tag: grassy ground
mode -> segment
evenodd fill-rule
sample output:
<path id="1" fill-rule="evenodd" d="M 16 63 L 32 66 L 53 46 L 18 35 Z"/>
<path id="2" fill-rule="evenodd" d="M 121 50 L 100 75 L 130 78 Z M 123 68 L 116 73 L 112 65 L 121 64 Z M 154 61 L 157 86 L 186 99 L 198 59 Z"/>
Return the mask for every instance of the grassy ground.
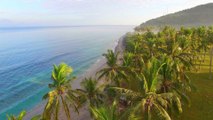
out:
<path id="1" fill-rule="evenodd" d="M 181 116 L 180 115 L 180 120 L 213 120 L 213 78 L 211 81 L 209 77 L 210 76 L 209 71 L 209 57 L 207 57 L 204 63 L 202 63 L 201 69 L 197 72 L 190 72 L 189 75 L 194 85 L 196 86 L 197 90 L 196 92 L 192 92 L 190 95 L 191 103 L 192 101 L 191 107 L 188 107 L 184 106 L 184 110 Z"/>

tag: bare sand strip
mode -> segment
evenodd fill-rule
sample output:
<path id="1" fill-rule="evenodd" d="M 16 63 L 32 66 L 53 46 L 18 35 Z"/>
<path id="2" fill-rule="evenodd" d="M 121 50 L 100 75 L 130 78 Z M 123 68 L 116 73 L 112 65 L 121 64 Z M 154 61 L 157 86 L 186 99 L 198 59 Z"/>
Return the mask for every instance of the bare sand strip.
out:
<path id="1" fill-rule="evenodd" d="M 82 80 L 86 77 L 95 77 L 96 73 L 105 66 L 106 66 L 106 59 L 103 57 L 100 59 L 89 68 L 85 73 L 80 76 L 72 83 L 73 89 L 81 88 L 80 84 Z M 84 107 L 79 110 L 80 114 L 78 115 L 76 112 L 72 111 L 71 110 L 71 114 L 72 120 L 91 120 L 90 114 L 87 108 L 88 107 Z M 42 113 L 45 105 L 45 103 L 43 102 L 41 103 L 31 110 L 27 112 L 27 114 L 25 118 L 25 120 L 30 120 L 31 117 Z M 123 35 L 118 41 L 118 43 L 116 47 L 115 46 L 115 51 L 116 53 L 119 52 L 121 56 L 122 55 L 124 48 L 124 39 L 126 35 Z M 67 120 L 65 114 L 63 113 L 61 114 L 60 115 L 60 120 Z"/>

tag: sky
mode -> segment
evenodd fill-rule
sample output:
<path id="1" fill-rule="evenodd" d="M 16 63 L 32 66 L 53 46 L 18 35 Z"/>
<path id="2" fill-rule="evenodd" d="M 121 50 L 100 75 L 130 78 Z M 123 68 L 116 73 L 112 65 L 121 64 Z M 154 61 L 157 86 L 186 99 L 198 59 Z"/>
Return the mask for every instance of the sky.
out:
<path id="1" fill-rule="evenodd" d="M 68 26 L 77 25 L 138 25 L 150 19 L 154 18 L 171 13 L 196 6 L 202 4 L 213 2 L 213 0 L 0 0 L 0 27 L 5 27 L 10 26 L 8 27 L 19 26 L 63 26 L 70 25 Z"/>

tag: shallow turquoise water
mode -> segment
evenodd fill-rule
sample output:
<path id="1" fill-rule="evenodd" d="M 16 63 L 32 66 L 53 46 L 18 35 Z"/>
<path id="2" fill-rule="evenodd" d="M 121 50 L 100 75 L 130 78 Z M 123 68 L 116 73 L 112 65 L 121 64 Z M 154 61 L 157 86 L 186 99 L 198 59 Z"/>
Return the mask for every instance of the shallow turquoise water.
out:
<path id="1" fill-rule="evenodd" d="M 48 90 L 47 86 L 50 81 L 51 83 L 50 76 L 51 70 L 53 64 L 58 64 L 61 62 L 65 62 L 70 65 L 74 68 L 74 74 L 79 75 L 86 71 L 91 65 L 101 58 L 102 54 L 108 49 L 114 49 L 117 41 L 121 36 L 127 32 L 132 30 L 133 26 L 79 26 L 77 27 L 69 27 L 35 28 L 20 28 L 0 29 L 0 120 L 4 120 L 7 112 L 8 113 L 16 114 L 24 109 L 29 110 L 42 101 L 42 97 Z"/>

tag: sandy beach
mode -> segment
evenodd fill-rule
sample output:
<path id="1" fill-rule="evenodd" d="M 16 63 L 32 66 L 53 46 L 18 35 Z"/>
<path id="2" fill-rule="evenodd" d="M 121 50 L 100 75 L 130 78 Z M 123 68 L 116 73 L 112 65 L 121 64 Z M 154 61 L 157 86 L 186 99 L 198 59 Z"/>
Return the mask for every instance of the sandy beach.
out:
<path id="1" fill-rule="evenodd" d="M 105 65 L 106 67 L 106 61 L 104 57 L 101 57 L 97 62 L 92 65 L 91 66 L 86 72 L 79 76 L 78 77 L 75 81 L 73 81 L 72 85 L 73 89 L 81 88 L 80 84 L 82 80 L 86 77 L 95 77 L 97 71 L 98 71 L 104 67 Z M 71 110 L 71 112 L 72 120 L 90 120 L 90 114 L 87 108 L 88 107 L 82 107 L 79 111 L 80 114 L 79 115 L 75 112 Z M 40 114 L 41 114 L 44 108 L 45 101 L 43 101 L 43 102 L 36 106 L 36 107 L 29 111 L 27 111 L 27 116 L 26 114 L 25 120 L 30 120 L 32 117 L 33 116 Z M 123 36 L 119 38 L 117 45 L 115 48 L 115 51 L 116 53 L 119 52 L 121 56 L 124 49 L 124 39 L 125 35 L 123 35 Z M 64 113 L 60 114 L 60 120 L 66 120 L 66 117 Z"/>

